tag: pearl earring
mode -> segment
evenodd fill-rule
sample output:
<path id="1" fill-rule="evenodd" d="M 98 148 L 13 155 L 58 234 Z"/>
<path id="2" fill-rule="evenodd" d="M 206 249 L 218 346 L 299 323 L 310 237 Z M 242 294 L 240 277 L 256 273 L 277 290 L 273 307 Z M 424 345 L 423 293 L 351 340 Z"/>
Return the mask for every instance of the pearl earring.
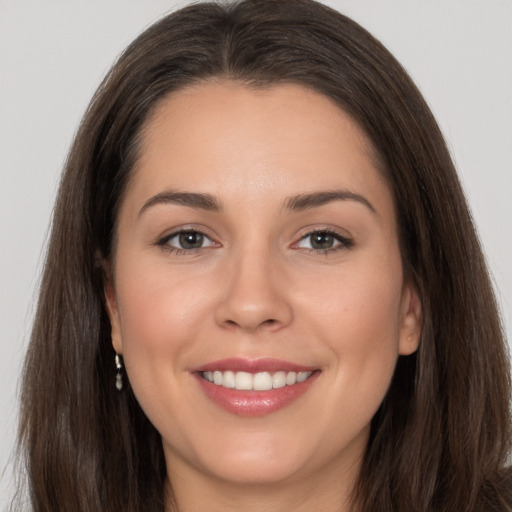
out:
<path id="1" fill-rule="evenodd" d="M 120 356 L 117 353 L 115 356 L 115 365 L 117 370 L 116 379 L 116 387 L 118 391 L 121 391 L 123 387 L 122 374 L 121 375 L 122 365 Z"/>

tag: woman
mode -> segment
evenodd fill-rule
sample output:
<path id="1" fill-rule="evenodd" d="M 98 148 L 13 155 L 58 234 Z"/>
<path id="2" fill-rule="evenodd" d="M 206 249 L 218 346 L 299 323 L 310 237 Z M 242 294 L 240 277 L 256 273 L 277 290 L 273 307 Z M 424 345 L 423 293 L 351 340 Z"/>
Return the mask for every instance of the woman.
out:
<path id="1" fill-rule="evenodd" d="M 492 290 L 465 201 L 442 136 L 419 92 L 393 57 L 360 26 L 324 6 L 305 0 L 258 0 L 223 6 L 200 3 L 168 16 L 143 33 L 120 58 L 96 94 L 77 135 L 61 183 L 36 319 L 26 365 L 22 397 L 21 442 L 26 452 L 33 510 L 275 510 L 398 511 L 507 510 L 511 509 L 509 377 L 506 353 Z"/>

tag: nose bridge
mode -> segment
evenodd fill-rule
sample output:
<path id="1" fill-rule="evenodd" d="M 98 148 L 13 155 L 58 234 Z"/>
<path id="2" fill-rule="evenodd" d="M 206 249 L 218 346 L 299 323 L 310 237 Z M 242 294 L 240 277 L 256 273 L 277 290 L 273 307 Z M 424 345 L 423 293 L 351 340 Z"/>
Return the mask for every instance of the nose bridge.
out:
<path id="1" fill-rule="evenodd" d="M 233 249 L 228 261 L 224 293 L 217 309 L 217 320 L 219 324 L 230 326 L 237 326 L 244 330 L 255 330 L 259 328 L 278 329 L 291 321 L 292 314 L 291 305 L 287 299 L 284 275 L 280 268 L 279 257 L 273 251 L 270 243 L 256 240 L 256 237 L 248 237 L 244 243 Z"/>

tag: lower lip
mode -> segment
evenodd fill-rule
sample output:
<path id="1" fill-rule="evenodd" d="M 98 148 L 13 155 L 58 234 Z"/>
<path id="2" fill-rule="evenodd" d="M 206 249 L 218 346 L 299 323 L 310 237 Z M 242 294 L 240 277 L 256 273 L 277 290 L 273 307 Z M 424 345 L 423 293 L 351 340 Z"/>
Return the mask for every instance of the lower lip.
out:
<path id="1" fill-rule="evenodd" d="M 252 417 L 261 416 L 275 412 L 289 405 L 306 393 L 317 378 L 320 372 L 314 372 L 306 381 L 292 385 L 266 391 L 241 391 L 224 387 L 210 382 L 206 380 L 198 373 L 194 374 L 206 396 L 223 409 L 233 414 Z"/>

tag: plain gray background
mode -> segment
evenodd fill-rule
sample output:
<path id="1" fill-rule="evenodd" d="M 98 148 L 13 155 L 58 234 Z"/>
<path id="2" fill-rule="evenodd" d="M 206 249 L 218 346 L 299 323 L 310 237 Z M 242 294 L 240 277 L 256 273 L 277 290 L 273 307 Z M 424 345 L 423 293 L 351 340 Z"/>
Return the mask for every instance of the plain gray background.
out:
<path id="1" fill-rule="evenodd" d="M 0 472 L 7 465 L 14 442 L 17 410 L 17 386 L 31 321 L 44 244 L 59 174 L 75 129 L 93 92 L 119 52 L 145 27 L 165 13 L 188 2 L 156 0 L 73 0 L 0 0 L 0 412 Z M 512 63 L 512 0 L 429 0 L 332 0 L 324 2 L 352 17 L 380 39 L 403 64 L 420 87 L 441 125 L 453 154 L 477 224 L 494 278 L 509 339 L 512 329 Z M 12 488 L 8 466 L 0 483 L 0 507 L 4 509 Z"/>

